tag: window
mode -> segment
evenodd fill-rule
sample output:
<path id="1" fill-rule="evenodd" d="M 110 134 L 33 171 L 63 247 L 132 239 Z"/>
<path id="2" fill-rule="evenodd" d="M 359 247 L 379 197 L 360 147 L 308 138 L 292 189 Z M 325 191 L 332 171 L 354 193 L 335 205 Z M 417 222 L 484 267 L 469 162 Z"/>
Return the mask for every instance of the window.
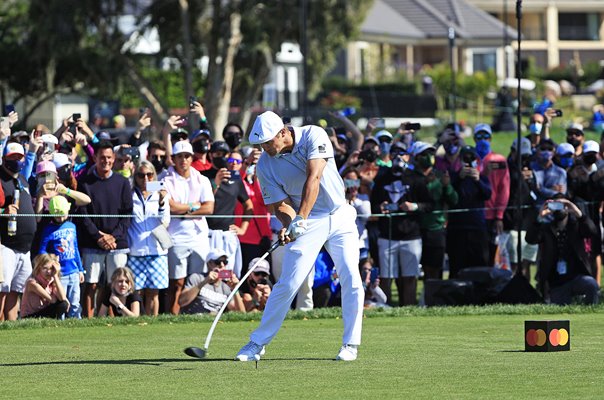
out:
<path id="1" fill-rule="evenodd" d="M 494 50 L 490 51 L 486 51 L 474 50 L 473 55 L 473 72 L 480 71 L 487 71 L 490 69 L 496 70 L 496 53 Z"/>
<path id="2" fill-rule="evenodd" d="M 559 40 L 591 40 L 595 41 L 599 40 L 599 31 L 600 19 L 599 14 L 593 13 L 560 13 L 558 18 L 559 22 Z"/>

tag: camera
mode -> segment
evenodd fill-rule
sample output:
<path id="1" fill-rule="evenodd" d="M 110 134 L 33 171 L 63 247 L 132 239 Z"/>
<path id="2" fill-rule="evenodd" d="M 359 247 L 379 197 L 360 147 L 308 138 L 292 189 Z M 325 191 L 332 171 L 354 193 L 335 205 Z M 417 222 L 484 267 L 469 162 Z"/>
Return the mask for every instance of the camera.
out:
<path id="1" fill-rule="evenodd" d="M 563 203 L 558 201 L 553 201 L 548 203 L 547 204 L 547 208 L 551 211 L 560 211 L 564 209 L 565 207 Z"/>
<path id="2" fill-rule="evenodd" d="M 377 153 L 372 149 L 366 149 L 362 151 L 361 151 L 358 157 L 359 160 L 364 160 L 370 163 L 375 161 L 377 158 Z"/>
<path id="3" fill-rule="evenodd" d="M 563 115 L 563 111 L 560 109 L 556 109 L 554 110 L 555 112 L 556 117 L 562 117 Z"/>
<path id="4" fill-rule="evenodd" d="M 404 130 L 409 131 L 409 130 L 413 130 L 416 131 L 421 129 L 421 124 L 419 123 L 409 123 L 409 122 L 404 124 Z"/>
<path id="5" fill-rule="evenodd" d="M 189 99 L 189 108 L 193 108 L 195 106 L 194 103 L 197 102 L 197 97 L 195 96 L 190 96 Z"/>

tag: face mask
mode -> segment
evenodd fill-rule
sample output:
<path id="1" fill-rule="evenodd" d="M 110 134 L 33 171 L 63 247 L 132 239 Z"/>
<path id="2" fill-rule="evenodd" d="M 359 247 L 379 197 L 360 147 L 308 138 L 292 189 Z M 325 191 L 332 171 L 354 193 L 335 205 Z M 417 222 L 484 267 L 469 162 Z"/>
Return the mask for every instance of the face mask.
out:
<path id="1" fill-rule="evenodd" d="M 360 186 L 360 180 L 358 179 L 344 179 L 344 182 L 346 189 L 357 188 L 361 187 Z"/>
<path id="2" fill-rule="evenodd" d="M 396 157 L 396 158 L 392 160 L 392 163 L 391 170 L 394 176 L 400 176 L 408 166 L 406 162 L 399 156 Z"/>
<path id="3" fill-rule="evenodd" d="M 559 161 L 560 166 L 564 168 L 568 168 L 572 166 L 574 162 L 574 159 L 571 157 L 561 157 Z"/>
<path id="4" fill-rule="evenodd" d="M 425 154 L 425 155 L 420 156 L 417 158 L 417 162 L 420 167 L 424 169 L 425 169 L 429 168 L 433 166 L 435 160 L 434 155 L 429 154 Z"/>
<path id="5" fill-rule="evenodd" d="M 595 163 L 597 161 L 597 157 L 596 154 L 586 154 L 583 156 L 583 160 L 586 165 L 590 165 Z"/>
<path id="6" fill-rule="evenodd" d="M 236 134 L 232 135 L 230 135 L 224 138 L 225 141 L 231 150 L 236 148 L 241 143 L 242 139 Z"/>
<path id="7" fill-rule="evenodd" d="M 209 144 L 207 140 L 201 139 L 191 144 L 194 152 L 195 153 L 206 154 L 209 150 Z"/>
<path id="8" fill-rule="evenodd" d="M 553 156 L 553 152 L 551 151 L 540 151 L 539 157 L 541 162 L 545 164 L 546 163 L 551 160 L 551 159 Z"/>
<path id="9" fill-rule="evenodd" d="M 456 154 L 458 152 L 459 148 L 459 146 L 452 144 L 450 144 L 444 148 L 447 154 L 452 155 Z"/>
<path id="10" fill-rule="evenodd" d="M 568 214 L 568 211 L 566 210 L 557 210 L 553 212 L 553 217 L 554 221 L 560 222 L 566 218 Z"/>
<path id="11" fill-rule="evenodd" d="M 215 157 L 217 158 L 213 158 L 212 161 L 213 165 L 218 169 L 227 168 L 228 164 L 227 157 Z"/>
<path id="12" fill-rule="evenodd" d="M 571 144 L 574 148 L 575 148 L 579 147 L 581 143 L 580 140 L 573 137 L 574 138 L 571 138 L 567 139 L 567 143 Z"/>
<path id="13" fill-rule="evenodd" d="M 413 141 L 413 134 L 409 133 L 405 134 L 404 135 L 402 141 L 406 144 L 408 148 L 409 148 Z"/>
<path id="14" fill-rule="evenodd" d="M 165 167 L 165 164 L 163 159 L 152 158 L 151 163 L 154 167 L 155 168 L 157 173 L 161 172 Z"/>
<path id="15" fill-rule="evenodd" d="M 543 124 L 539 123 L 536 122 L 529 125 L 529 130 L 531 134 L 535 134 L 539 135 L 541 133 Z"/>
<path id="16" fill-rule="evenodd" d="M 490 142 L 486 140 L 482 139 L 483 140 L 479 140 L 476 144 L 476 151 L 481 159 L 484 159 L 491 151 L 491 149 Z"/>
<path id="17" fill-rule="evenodd" d="M 23 169 L 25 162 L 21 160 L 4 160 L 4 164 L 7 169 L 13 173 L 19 173 Z"/>
<path id="18" fill-rule="evenodd" d="M 379 145 L 380 151 L 382 155 L 387 154 L 390 152 L 391 144 L 392 143 L 386 142 L 381 142 Z"/>

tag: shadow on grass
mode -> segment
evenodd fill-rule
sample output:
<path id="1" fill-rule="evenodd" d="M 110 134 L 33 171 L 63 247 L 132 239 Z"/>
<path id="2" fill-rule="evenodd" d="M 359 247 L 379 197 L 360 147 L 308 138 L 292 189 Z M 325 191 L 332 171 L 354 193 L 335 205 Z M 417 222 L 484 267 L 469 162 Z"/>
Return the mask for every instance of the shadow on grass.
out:
<path id="1" fill-rule="evenodd" d="M 517 350 L 499 350 L 496 352 L 509 353 L 523 353 L 527 352 L 523 349 L 519 349 Z"/>
<path id="2" fill-rule="evenodd" d="M 136 359 L 114 360 L 80 360 L 58 361 L 45 361 L 35 362 L 13 363 L 0 363 L 0 367 L 19 367 L 57 365 L 138 365 L 161 366 L 170 363 L 180 363 L 185 362 L 189 363 L 202 362 L 234 362 L 233 358 L 207 358 L 203 359 L 183 358 L 162 358 L 158 359 Z M 304 357 L 300 358 L 270 358 L 264 359 L 260 362 L 285 361 L 336 361 L 332 358 L 315 358 Z"/>

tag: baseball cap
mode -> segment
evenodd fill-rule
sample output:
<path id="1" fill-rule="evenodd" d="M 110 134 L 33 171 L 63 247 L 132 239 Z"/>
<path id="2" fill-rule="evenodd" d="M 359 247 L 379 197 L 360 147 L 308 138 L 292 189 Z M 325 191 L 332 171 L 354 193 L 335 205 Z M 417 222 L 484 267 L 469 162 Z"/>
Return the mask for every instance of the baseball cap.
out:
<path id="1" fill-rule="evenodd" d="M 395 155 L 403 154 L 407 154 L 408 152 L 408 148 L 406 144 L 403 142 L 400 141 L 393 143 L 390 149 L 390 154 L 397 154 Z"/>
<path id="2" fill-rule="evenodd" d="M 391 133 L 386 130 L 380 130 L 374 136 L 377 141 L 380 142 L 385 139 L 389 141 L 392 141 L 393 137 Z"/>
<path id="3" fill-rule="evenodd" d="M 29 133 L 25 131 L 21 130 L 22 131 L 17 131 L 11 134 L 11 138 L 29 137 Z"/>
<path id="4" fill-rule="evenodd" d="M 51 143 L 55 145 L 59 144 L 58 143 L 58 138 L 51 134 L 43 134 L 45 135 L 41 135 L 40 137 L 44 143 Z"/>
<path id="5" fill-rule="evenodd" d="M 210 139 L 211 135 L 210 136 L 210 131 L 206 129 L 200 129 L 196 130 L 190 135 L 189 140 L 191 142 L 197 138 L 201 136 L 205 136 L 206 138 Z"/>
<path id="6" fill-rule="evenodd" d="M 520 148 L 520 154 L 523 155 L 530 155 L 532 154 L 531 143 L 529 139 L 523 137 L 522 139 L 521 137 Z M 514 139 L 514 140 L 511 147 L 513 150 L 517 150 L 517 139 Z"/>
<path id="7" fill-rule="evenodd" d="M 557 146 L 556 150 L 556 154 L 561 155 L 572 154 L 576 153 L 574 148 L 571 144 L 567 143 L 562 143 Z"/>
<path id="8" fill-rule="evenodd" d="M 570 131 L 579 131 L 582 135 L 583 133 L 583 129 L 584 129 L 582 125 L 578 123 L 573 123 L 567 128 L 567 132 Z"/>
<path id="9" fill-rule="evenodd" d="M 56 167 L 54 163 L 50 161 L 42 161 L 37 164 L 36 169 L 36 175 L 39 175 L 48 172 L 57 173 L 57 171 Z"/>
<path id="10" fill-rule="evenodd" d="M 66 154 L 62 153 L 54 153 L 53 155 L 53 159 L 52 161 L 56 168 L 58 169 L 66 165 L 71 164 L 71 162 Z"/>
<path id="11" fill-rule="evenodd" d="M 467 154 L 472 153 L 476 158 L 478 155 L 475 148 L 473 146 L 467 145 L 463 147 L 462 148 L 460 151 L 460 156 L 463 158 L 464 155 Z"/>
<path id="12" fill-rule="evenodd" d="M 222 151 L 226 153 L 230 153 L 230 148 L 226 142 L 222 141 L 216 141 L 212 143 L 210 148 L 210 152 L 215 152 Z"/>
<path id="13" fill-rule="evenodd" d="M 188 141 L 182 140 L 177 142 L 173 145 L 172 154 L 172 155 L 176 155 L 182 153 L 186 153 L 193 154 L 193 150 L 192 146 Z"/>
<path id="14" fill-rule="evenodd" d="M 598 143 L 592 140 L 587 140 L 583 145 L 583 152 L 585 153 L 590 152 L 594 152 L 598 153 L 600 151 L 600 147 Z"/>
<path id="15" fill-rule="evenodd" d="M 481 124 L 477 124 L 474 129 L 474 134 L 476 134 L 479 132 L 485 132 L 492 136 L 492 130 L 490 125 L 485 123 L 479 123 Z"/>
<path id="16" fill-rule="evenodd" d="M 366 144 L 368 142 L 372 142 L 376 144 L 377 145 L 379 145 L 379 141 L 374 137 L 372 136 L 369 136 L 365 137 L 363 144 Z"/>
<path id="17" fill-rule="evenodd" d="M 14 142 L 10 142 L 5 146 L 4 151 L 4 156 L 8 158 L 13 157 L 18 155 L 19 156 L 23 157 L 25 154 L 23 146 L 19 143 Z"/>
<path id="18" fill-rule="evenodd" d="M 285 125 L 282 119 L 275 113 L 271 111 L 267 111 L 257 116 L 249 135 L 248 141 L 253 145 L 260 144 L 267 142 L 274 138 L 278 132 L 282 130 Z"/>
<path id="19" fill-rule="evenodd" d="M 207 255 L 206 260 L 209 261 L 213 261 L 221 258 L 222 257 L 228 257 L 227 253 L 223 250 L 218 248 L 212 248 Z"/>
<path id="20" fill-rule="evenodd" d="M 59 195 L 51 198 L 48 205 L 49 213 L 52 214 L 64 215 L 68 215 L 71 206 L 65 197 Z"/>
<path id="21" fill-rule="evenodd" d="M 411 151 L 413 156 L 420 154 L 425 151 L 431 149 L 435 151 L 437 151 L 435 147 L 427 143 L 419 141 L 418 141 L 413 144 Z"/>
<path id="22" fill-rule="evenodd" d="M 263 272 L 270 275 L 270 266 L 269 262 L 265 259 L 260 258 L 262 257 L 257 257 L 252 260 L 249 264 L 249 268 L 253 267 L 258 261 L 258 266 L 256 267 L 254 271 L 257 272 Z"/>

